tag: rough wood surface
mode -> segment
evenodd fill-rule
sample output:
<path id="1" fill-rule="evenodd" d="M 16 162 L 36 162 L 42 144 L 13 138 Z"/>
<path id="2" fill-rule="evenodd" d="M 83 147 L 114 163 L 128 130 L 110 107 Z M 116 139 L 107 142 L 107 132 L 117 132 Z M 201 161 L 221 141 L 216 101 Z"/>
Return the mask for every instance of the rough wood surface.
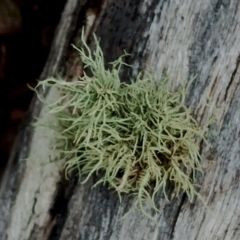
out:
<path id="1" fill-rule="evenodd" d="M 64 41 L 64 36 L 72 34 L 65 32 L 75 30 L 75 40 L 80 25 L 79 21 L 87 17 L 88 31 L 96 30 L 97 35 L 102 38 L 101 44 L 106 57 L 106 61 L 110 61 L 121 55 L 123 49 L 132 54 L 128 60 L 135 68 L 123 70 L 122 77 L 124 81 L 149 65 L 159 77 L 164 69 L 176 83 L 183 79 L 189 80 L 197 74 L 197 79 L 191 87 L 187 102 L 192 108 L 199 122 L 204 123 L 215 113 L 217 117 L 216 122 L 211 125 L 208 139 L 212 145 L 211 149 L 202 146 L 201 151 L 204 157 L 213 160 L 202 162 L 207 172 L 199 179 L 200 191 L 208 206 L 207 210 L 199 200 L 191 204 L 184 195 L 170 204 L 166 203 L 160 193 L 158 205 L 162 211 L 154 216 L 156 223 L 136 212 L 130 213 L 124 220 L 120 219 L 131 204 L 131 199 L 124 198 L 120 204 L 117 196 L 102 186 L 91 189 L 94 178 L 83 186 L 77 184 L 75 180 L 66 181 L 61 173 L 62 163 L 41 166 L 42 161 L 46 161 L 48 143 L 43 129 L 37 128 L 32 137 L 30 128 L 24 125 L 22 134 L 17 141 L 15 149 L 12 155 L 13 160 L 0 193 L 0 239 L 14 240 L 33 239 L 66 240 L 64 239 L 101 240 L 155 239 L 160 240 L 181 239 L 216 240 L 240 239 L 240 191 L 239 187 L 240 167 L 240 63 L 240 2 L 236 0 L 204 0 L 200 1 L 170 0 L 134 0 L 112 1 L 90 1 L 86 5 L 76 0 L 68 0 L 53 46 L 53 51 L 47 66 L 48 70 L 42 75 L 45 76 L 63 66 L 63 55 L 70 52 L 67 48 L 68 41 Z M 44 111 L 38 102 L 34 101 L 30 113 L 30 120 L 41 110 L 41 115 L 45 117 Z M 19 159 L 28 155 L 38 157 L 34 161 L 20 162 Z M 74 20 L 73 11 L 80 12 L 78 21 Z M 48 97 L 57 98 L 56 93 L 50 91 Z M 64 30 L 65 35 L 58 35 Z M 66 45 L 59 48 L 63 42 Z"/>

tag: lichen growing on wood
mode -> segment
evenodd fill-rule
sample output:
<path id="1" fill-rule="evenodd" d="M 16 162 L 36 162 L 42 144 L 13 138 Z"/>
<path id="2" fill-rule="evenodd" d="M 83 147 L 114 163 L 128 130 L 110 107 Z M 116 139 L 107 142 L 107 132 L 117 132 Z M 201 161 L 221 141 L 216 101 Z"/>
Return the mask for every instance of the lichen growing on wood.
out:
<path id="1" fill-rule="evenodd" d="M 157 210 L 155 203 L 157 192 L 162 191 L 166 199 L 170 200 L 182 193 L 186 193 L 190 201 L 198 194 L 195 189 L 196 173 L 202 170 L 200 164 L 201 158 L 197 141 L 204 139 L 203 132 L 191 115 L 190 111 L 185 104 L 186 89 L 183 85 L 174 91 L 170 91 L 170 80 L 165 76 L 158 83 L 151 74 L 145 74 L 144 80 L 139 76 L 129 84 L 124 83 L 120 80 L 119 73 L 124 62 L 122 57 L 113 62 L 110 69 L 105 68 L 104 57 L 96 37 L 95 38 L 95 48 L 92 52 L 83 39 L 83 49 L 77 49 L 84 65 L 89 70 L 78 81 L 70 82 L 52 78 L 39 82 L 38 86 L 45 87 L 50 86 L 59 90 L 61 97 L 55 103 L 48 103 L 40 96 L 41 100 L 47 104 L 50 113 L 55 115 L 57 120 L 55 125 L 50 126 L 56 130 L 55 140 L 60 154 L 58 160 L 64 159 L 65 165 L 66 177 L 70 177 L 75 172 L 85 182 L 94 174 L 100 175 L 100 179 L 96 184 L 106 184 L 117 192 L 135 195 L 135 206 L 141 208 L 144 212 L 143 205 L 149 199 L 152 207 Z M 172 189 L 171 196 L 168 192 L 169 188 Z"/>

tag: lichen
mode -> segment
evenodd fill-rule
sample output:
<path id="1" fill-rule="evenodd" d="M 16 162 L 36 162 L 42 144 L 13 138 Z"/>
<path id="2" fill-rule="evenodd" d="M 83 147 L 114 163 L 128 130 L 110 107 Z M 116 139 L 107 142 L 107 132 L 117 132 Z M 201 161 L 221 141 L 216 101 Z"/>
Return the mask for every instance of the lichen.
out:
<path id="1" fill-rule="evenodd" d="M 39 82 L 37 88 L 50 86 L 59 90 L 61 97 L 56 102 L 46 103 L 45 98 L 39 97 L 49 108 L 49 113 L 54 114 L 57 120 L 55 124 L 45 124 L 56 130 L 55 141 L 60 154 L 58 160 L 64 159 L 66 176 L 71 178 L 73 173 L 78 175 L 84 184 L 94 174 L 99 175 L 99 180 L 96 184 L 105 184 L 120 194 L 124 193 L 134 195 L 134 206 L 140 208 L 145 214 L 143 206 L 145 201 L 149 199 L 153 209 L 157 210 L 156 204 L 156 194 L 161 190 L 168 201 L 182 193 L 186 193 L 190 201 L 198 194 L 195 187 L 196 179 L 196 173 L 202 171 L 198 140 L 203 140 L 204 131 L 194 119 L 189 108 L 185 104 L 185 99 L 187 88 L 181 85 L 175 90 L 170 90 L 171 81 L 165 75 L 158 81 L 149 73 L 145 74 L 143 78 L 139 75 L 130 85 L 120 81 L 120 70 L 123 64 L 123 56 L 111 63 L 109 70 L 105 66 L 104 57 L 98 41 L 95 36 L 95 49 L 91 50 L 82 37 L 83 47 L 77 50 L 84 65 L 89 70 L 78 81 L 70 82 L 59 79 L 51 78 Z"/>

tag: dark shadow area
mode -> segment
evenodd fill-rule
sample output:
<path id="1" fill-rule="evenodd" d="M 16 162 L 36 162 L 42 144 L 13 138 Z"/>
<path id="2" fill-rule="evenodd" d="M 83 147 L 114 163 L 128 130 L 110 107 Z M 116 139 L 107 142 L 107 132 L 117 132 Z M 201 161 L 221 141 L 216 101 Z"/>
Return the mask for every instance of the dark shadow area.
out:
<path id="1" fill-rule="evenodd" d="M 28 108 L 34 93 L 28 88 L 27 84 L 35 85 L 41 73 L 46 62 L 55 30 L 60 18 L 66 0 L 0 0 L 0 84 L 0 105 L 1 113 L 0 136 L 0 179 L 3 172 L 11 151 L 12 146 L 17 135 L 19 126 Z"/>

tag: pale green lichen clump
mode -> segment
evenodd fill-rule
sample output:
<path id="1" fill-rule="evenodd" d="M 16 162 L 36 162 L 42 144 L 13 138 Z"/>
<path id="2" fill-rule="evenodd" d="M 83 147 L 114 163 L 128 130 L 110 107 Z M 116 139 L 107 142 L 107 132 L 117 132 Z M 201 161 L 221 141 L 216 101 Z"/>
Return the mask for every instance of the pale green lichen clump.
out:
<path id="1" fill-rule="evenodd" d="M 53 128 L 57 131 L 56 143 L 59 147 L 60 158 L 65 160 L 66 177 L 70 176 L 70 171 L 84 178 L 84 183 L 94 174 L 98 174 L 101 178 L 96 184 L 102 183 L 106 184 L 119 193 L 133 194 L 135 198 L 135 206 L 141 208 L 144 212 L 143 205 L 148 198 L 155 210 L 156 193 L 162 191 L 168 201 L 185 191 L 191 202 L 198 193 L 194 188 L 196 172 L 201 170 L 199 148 L 196 139 L 203 139 L 203 132 L 191 115 L 185 104 L 186 87 L 181 86 L 175 91 L 170 91 L 168 77 L 163 77 L 158 83 L 149 73 L 146 78 L 137 77 L 131 84 L 122 83 L 119 77 L 120 68 L 124 64 L 121 57 L 112 64 L 110 71 L 105 68 L 103 55 L 97 39 L 95 38 L 96 48 L 92 52 L 83 40 L 84 49 L 78 49 L 82 62 L 89 72 L 74 83 L 52 78 L 39 82 L 38 86 L 57 88 L 62 97 L 54 103 L 49 103 L 50 113 L 54 114 L 58 121 Z M 167 193 L 169 188 L 172 189 L 171 196 Z"/>

